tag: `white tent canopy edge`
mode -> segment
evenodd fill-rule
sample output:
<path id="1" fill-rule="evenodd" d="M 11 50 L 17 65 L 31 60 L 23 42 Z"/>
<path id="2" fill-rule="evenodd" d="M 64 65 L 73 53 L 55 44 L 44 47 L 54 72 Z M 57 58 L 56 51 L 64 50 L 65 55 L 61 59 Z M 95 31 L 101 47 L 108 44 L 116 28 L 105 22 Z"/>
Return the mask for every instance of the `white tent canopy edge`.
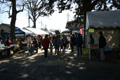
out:
<path id="1" fill-rule="evenodd" d="M 33 34 L 41 35 L 50 34 L 40 29 L 36 28 L 23 28 L 29 31 L 35 33 Z"/>
<path id="2" fill-rule="evenodd" d="M 113 28 L 120 27 L 120 11 L 99 11 L 95 12 L 87 12 L 86 19 L 86 27 L 87 31 L 90 27 L 99 28 L 108 28 L 112 27 Z"/>

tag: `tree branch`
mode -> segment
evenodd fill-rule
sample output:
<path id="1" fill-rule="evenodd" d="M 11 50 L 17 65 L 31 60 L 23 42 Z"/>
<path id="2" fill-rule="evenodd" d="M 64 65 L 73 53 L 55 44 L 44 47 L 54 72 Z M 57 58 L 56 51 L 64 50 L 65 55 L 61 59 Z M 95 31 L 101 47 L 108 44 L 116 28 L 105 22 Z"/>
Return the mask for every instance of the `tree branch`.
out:
<path id="1" fill-rule="evenodd" d="M 10 11 L 12 6 L 10 6 L 9 9 L 8 14 L 10 19 L 12 16 L 10 13 Z"/>
<path id="2" fill-rule="evenodd" d="M 23 12 L 24 8 L 24 3 L 23 5 L 23 9 L 17 11 L 17 13 L 22 12 Z"/>
<path id="3" fill-rule="evenodd" d="M 30 19 L 33 21 L 32 17 L 29 15 Z"/>

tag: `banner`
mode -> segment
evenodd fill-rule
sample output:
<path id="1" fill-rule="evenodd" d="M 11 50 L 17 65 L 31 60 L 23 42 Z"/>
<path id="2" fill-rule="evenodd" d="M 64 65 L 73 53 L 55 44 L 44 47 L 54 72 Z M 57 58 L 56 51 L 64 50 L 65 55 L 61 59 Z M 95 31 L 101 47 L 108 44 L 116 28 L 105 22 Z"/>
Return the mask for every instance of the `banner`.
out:
<path id="1" fill-rule="evenodd" d="M 94 33 L 94 29 L 89 29 L 88 33 L 89 32 L 90 33 Z"/>

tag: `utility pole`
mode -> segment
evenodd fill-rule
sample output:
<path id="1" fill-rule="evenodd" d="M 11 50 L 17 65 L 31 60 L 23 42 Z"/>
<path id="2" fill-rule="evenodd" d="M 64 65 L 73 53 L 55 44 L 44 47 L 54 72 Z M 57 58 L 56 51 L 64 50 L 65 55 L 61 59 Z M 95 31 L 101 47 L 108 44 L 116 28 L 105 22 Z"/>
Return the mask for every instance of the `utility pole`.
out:
<path id="1" fill-rule="evenodd" d="M 69 16 L 70 16 L 68 12 L 67 14 L 67 23 L 69 20 Z"/>
<path id="2" fill-rule="evenodd" d="M 30 15 L 29 14 L 30 14 L 28 9 L 28 26 L 29 28 L 30 26 Z"/>
<path id="3" fill-rule="evenodd" d="M 41 22 L 41 29 L 42 27 L 42 20 Z"/>

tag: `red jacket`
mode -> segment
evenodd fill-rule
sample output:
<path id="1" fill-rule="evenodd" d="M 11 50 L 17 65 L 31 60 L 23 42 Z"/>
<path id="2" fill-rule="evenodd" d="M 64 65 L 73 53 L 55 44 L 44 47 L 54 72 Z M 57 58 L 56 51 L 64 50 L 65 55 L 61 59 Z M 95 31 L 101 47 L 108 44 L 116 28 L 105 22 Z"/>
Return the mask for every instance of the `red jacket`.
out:
<path id="1" fill-rule="evenodd" d="M 46 48 L 48 49 L 50 41 L 48 40 L 50 39 L 46 39 L 46 38 L 42 40 L 42 44 L 43 48 L 47 49 Z"/>

